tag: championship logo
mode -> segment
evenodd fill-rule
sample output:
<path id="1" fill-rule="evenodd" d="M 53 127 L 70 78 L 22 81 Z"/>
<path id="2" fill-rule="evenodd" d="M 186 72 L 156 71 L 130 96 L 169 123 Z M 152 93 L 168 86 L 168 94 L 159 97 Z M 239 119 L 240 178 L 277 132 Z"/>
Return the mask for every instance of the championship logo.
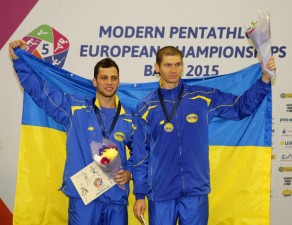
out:
<path id="1" fill-rule="evenodd" d="M 41 25 L 27 35 L 22 39 L 26 41 L 27 47 L 26 51 L 32 54 L 37 57 L 42 59 L 55 66 L 62 68 L 65 62 L 69 49 L 69 43 L 68 39 L 53 28 L 48 25 Z"/>
<path id="2" fill-rule="evenodd" d="M 94 186 L 98 188 L 103 185 L 103 181 L 102 178 L 96 178 L 94 182 Z"/>

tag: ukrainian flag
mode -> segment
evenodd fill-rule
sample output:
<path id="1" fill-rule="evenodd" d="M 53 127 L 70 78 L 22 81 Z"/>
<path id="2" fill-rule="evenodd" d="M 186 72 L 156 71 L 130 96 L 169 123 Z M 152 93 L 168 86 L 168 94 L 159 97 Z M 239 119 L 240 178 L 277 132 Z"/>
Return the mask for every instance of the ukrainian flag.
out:
<path id="1" fill-rule="evenodd" d="M 271 133 L 271 93 L 269 93 L 261 105 L 253 115 L 240 121 L 229 121 L 221 119 L 215 119 L 210 124 L 209 137 L 210 149 L 211 185 L 209 221 L 209 225 L 242 225 L 269 224 L 270 196 Z M 46 115 L 33 101 L 28 94 L 24 92 L 23 110 L 16 193 L 13 221 L 14 225 L 49 224 L 60 225 L 67 224 L 68 212 L 68 199 L 59 189 L 62 183 L 62 175 L 66 156 L 65 145 L 66 135 L 62 126 Z M 76 95 L 95 96 L 95 90 L 90 80 L 85 79 L 77 75 L 51 65 L 18 48 L 16 53 L 22 58 L 44 79 L 64 92 Z M 184 79 L 185 83 L 203 85 L 213 87 L 239 95 L 251 86 L 261 75 L 261 68 L 258 63 L 240 71 L 230 74 L 207 79 Z M 134 108 L 138 101 L 151 91 L 157 88 L 157 82 L 150 83 L 128 84 L 122 83 L 119 88 L 118 94 L 122 102 Z M 134 198 L 131 194 L 129 206 L 129 225 L 135 225 L 139 222 L 134 218 L 132 209 L 134 202 Z"/>

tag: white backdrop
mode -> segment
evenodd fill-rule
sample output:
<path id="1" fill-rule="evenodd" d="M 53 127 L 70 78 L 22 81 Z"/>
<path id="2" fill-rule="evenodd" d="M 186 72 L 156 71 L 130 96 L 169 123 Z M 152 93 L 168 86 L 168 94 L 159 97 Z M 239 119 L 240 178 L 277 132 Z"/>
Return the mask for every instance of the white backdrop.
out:
<path id="1" fill-rule="evenodd" d="M 292 2 L 288 0 L 282 0 L 281 3 L 272 0 L 244 1 L 233 0 L 217 1 L 213 0 L 199 1 L 188 0 L 180 1 L 165 0 L 159 1 L 150 0 L 141 2 L 132 0 L 116 1 L 78 0 L 40 0 L 9 40 L 19 39 L 24 37 L 41 25 L 47 25 L 53 28 L 66 37 L 70 44 L 63 68 L 87 78 L 91 79 L 93 75 L 93 67 L 98 60 L 104 57 L 99 50 L 108 48 L 112 58 L 119 64 L 121 73 L 121 81 L 133 83 L 157 81 L 157 77 L 150 75 L 148 70 L 154 63 L 155 58 L 149 51 L 158 46 L 173 45 L 185 50 L 189 56 L 185 58 L 185 78 L 202 77 L 207 74 L 225 74 L 233 72 L 258 62 L 258 58 L 251 56 L 249 49 L 250 43 L 245 37 L 245 28 L 253 20 L 257 19 L 259 10 L 270 12 L 271 20 L 272 43 L 277 66 L 277 77 L 273 85 L 273 151 L 271 207 L 271 225 L 291 225 L 292 191 L 292 92 L 289 62 L 291 63 L 290 49 L 292 42 Z M 22 105 L 22 90 L 14 73 L 8 54 L 8 41 L 0 53 L 0 100 L 1 104 L 0 131 L 0 197 L 7 205 L 12 212 L 13 210 L 16 180 Z M 193 55 L 198 53 L 199 48 L 209 50 L 209 54 Z M 198 30 L 197 37 L 188 36 L 188 31 L 193 31 Z M 235 53 L 237 49 L 244 50 L 242 55 Z M 119 50 L 124 48 L 124 55 Z"/>

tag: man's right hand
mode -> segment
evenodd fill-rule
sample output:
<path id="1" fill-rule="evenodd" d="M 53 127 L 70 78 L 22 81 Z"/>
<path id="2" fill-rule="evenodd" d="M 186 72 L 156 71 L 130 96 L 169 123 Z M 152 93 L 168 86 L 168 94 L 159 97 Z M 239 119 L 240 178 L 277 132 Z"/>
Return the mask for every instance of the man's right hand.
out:
<path id="1" fill-rule="evenodd" d="M 16 40 L 9 43 L 9 52 L 12 58 L 13 60 L 14 58 L 14 60 L 18 58 L 14 52 L 14 49 L 17 48 L 21 48 L 25 50 L 26 48 L 26 42 L 23 40 Z"/>
<path id="2" fill-rule="evenodd" d="M 140 199 L 136 200 L 136 201 L 134 205 L 134 213 L 138 220 L 142 223 L 143 221 L 141 217 L 141 214 L 144 218 L 144 214 L 146 207 L 146 203 L 145 199 Z"/>

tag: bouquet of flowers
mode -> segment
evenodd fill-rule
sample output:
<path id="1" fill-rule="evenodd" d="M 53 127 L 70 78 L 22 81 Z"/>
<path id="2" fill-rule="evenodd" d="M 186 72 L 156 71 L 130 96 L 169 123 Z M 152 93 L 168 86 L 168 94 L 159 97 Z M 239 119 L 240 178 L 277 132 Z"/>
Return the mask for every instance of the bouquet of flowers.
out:
<path id="1" fill-rule="evenodd" d="M 94 160 L 98 165 L 109 177 L 114 178 L 118 170 L 122 169 L 122 165 L 120 156 L 119 151 L 116 145 L 112 142 L 109 140 L 105 139 L 101 142 L 95 142 L 93 141 L 90 145 L 92 153 L 93 158 Z M 125 185 L 118 185 L 121 189 L 125 190 Z"/>
<path id="2" fill-rule="evenodd" d="M 253 43 L 257 51 L 260 55 L 263 62 L 264 67 L 269 74 L 272 78 L 275 76 L 274 71 L 267 70 L 266 65 L 268 61 L 271 56 L 271 42 L 270 21 L 270 17 L 269 13 L 264 13 L 260 11 L 259 12 L 259 18 L 257 22 L 252 21 L 250 26 L 247 29 L 247 34 Z"/>

